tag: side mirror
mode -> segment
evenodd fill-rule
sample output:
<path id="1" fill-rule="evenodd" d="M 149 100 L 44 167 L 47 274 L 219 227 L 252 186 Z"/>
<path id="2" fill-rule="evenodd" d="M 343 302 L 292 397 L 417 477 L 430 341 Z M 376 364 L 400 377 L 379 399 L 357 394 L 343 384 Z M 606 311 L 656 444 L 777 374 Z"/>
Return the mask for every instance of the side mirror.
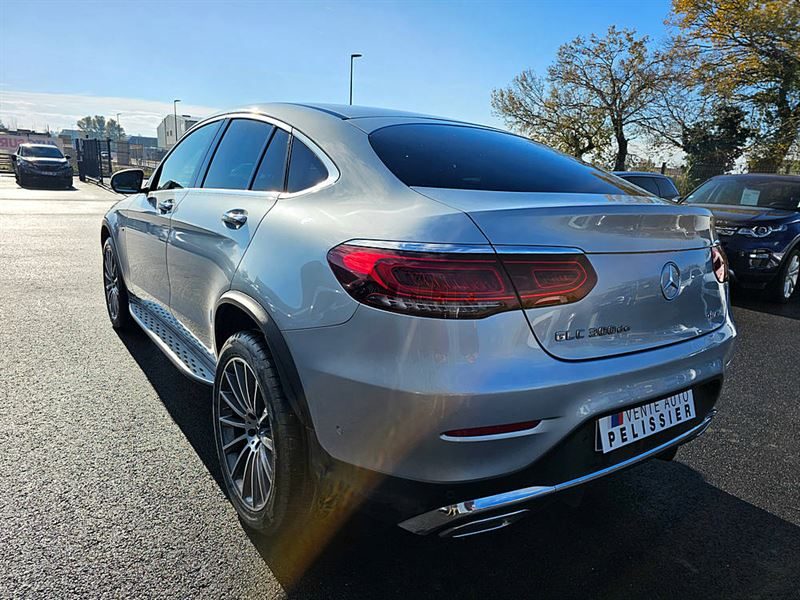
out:
<path id="1" fill-rule="evenodd" d="M 110 183 L 112 188 L 115 192 L 123 194 L 134 194 L 143 191 L 142 186 L 144 178 L 144 172 L 140 169 L 127 169 L 113 173 Z"/>
<path id="2" fill-rule="evenodd" d="M 64 158 L 68 160 L 70 160 L 72 158 L 71 155 L 65 155 Z"/>

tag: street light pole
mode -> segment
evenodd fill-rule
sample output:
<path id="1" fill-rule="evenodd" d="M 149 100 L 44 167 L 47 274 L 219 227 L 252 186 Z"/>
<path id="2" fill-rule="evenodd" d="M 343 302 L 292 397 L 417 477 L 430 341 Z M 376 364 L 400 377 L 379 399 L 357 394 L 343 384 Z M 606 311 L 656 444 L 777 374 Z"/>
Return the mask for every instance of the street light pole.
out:
<path id="1" fill-rule="evenodd" d="M 361 56 L 363 55 L 358 53 L 354 53 L 350 55 L 350 83 L 349 104 L 352 105 L 353 103 L 353 69 L 354 59 L 363 57 Z"/>
<path id="2" fill-rule="evenodd" d="M 174 128 L 174 132 L 175 142 L 174 140 L 173 147 L 177 142 L 177 127 L 178 129 L 177 122 L 177 112 L 176 107 L 178 102 L 182 102 L 181 101 L 180 99 L 177 99 L 173 100 L 173 112 L 174 120 L 173 124 Z"/>

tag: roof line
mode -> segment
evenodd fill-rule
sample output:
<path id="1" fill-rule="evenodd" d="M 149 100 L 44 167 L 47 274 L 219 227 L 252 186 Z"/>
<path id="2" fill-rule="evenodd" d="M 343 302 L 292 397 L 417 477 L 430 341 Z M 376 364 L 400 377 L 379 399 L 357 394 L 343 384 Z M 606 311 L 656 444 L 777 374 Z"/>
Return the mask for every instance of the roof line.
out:
<path id="1" fill-rule="evenodd" d="M 318 106 L 300 103 L 285 103 L 291 105 L 298 106 L 326 113 L 341 119 L 346 121 L 349 117 L 340 113 L 324 108 Z"/>

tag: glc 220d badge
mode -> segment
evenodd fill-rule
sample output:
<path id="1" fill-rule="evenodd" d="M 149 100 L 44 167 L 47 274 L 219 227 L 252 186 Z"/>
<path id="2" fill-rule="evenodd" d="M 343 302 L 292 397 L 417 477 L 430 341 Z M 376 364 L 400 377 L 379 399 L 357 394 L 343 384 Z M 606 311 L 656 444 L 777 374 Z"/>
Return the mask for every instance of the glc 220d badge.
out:
<path id="1" fill-rule="evenodd" d="M 585 329 L 579 329 L 555 332 L 555 342 L 570 341 L 610 335 L 617 334 L 621 334 L 630 331 L 630 325 L 622 325 L 616 326 L 613 325 L 609 326 L 596 327 Z"/>

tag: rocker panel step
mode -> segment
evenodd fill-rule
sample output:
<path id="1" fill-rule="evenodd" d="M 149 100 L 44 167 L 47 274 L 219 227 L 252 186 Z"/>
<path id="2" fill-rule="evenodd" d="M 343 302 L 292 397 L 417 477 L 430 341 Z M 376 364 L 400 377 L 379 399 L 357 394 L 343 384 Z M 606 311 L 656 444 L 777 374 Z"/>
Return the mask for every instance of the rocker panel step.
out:
<path id="1" fill-rule="evenodd" d="M 188 332 L 184 332 L 182 327 L 168 311 L 153 302 L 131 297 L 129 305 L 132 317 L 172 362 L 187 376 L 204 384 L 213 385 L 215 369 L 215 363 L 212 356 L 194 340 L 190 338 Z"/>

